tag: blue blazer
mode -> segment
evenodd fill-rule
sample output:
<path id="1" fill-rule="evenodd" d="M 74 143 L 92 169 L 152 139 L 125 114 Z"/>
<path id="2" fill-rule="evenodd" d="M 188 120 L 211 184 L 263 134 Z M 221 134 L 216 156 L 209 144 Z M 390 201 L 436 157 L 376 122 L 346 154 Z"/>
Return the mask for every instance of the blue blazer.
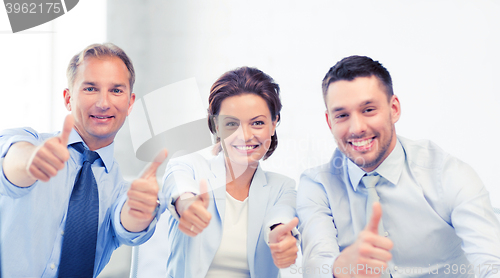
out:
<path id="1" fill-rule="evenodd" d="M 223 153 L 208 160 L 197 154 L 187 156 L 172 160 L 168 163 L 164 179 L 163 192 L 170 209 L 168 238 L 171 250 L 167 263 L 167 277 L 205 277 L 222 239 L 226 192 L 226 172 Z M 294 180 L 279 174 L 263 171 L 259 165 L 252 180 L 249 192 L 249 206 L 247 248 L 247 256 L 251 277 L 278 277 L 279 270 L 274 264 L 270 250 L 267 243 L 270 226 L 277 223 L 288 223 L 295 215 L 296 193 Z M 207 228 L 195 237 L 190 237 L 181 232 L 178 228 L 178 215 L 173 204 L 180 194 L 187 192 L 199 193 L 199 181 L 206 178 L 210 197 L 210 203 L 208 210 L 213 216 Z"/>

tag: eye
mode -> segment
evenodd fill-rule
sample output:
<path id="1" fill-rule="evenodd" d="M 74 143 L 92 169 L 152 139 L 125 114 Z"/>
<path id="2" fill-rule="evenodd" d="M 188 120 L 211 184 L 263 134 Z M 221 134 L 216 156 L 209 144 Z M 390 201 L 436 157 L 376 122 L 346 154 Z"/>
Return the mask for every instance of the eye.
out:
<path id="1" fill-rule="evenodd" d="M 91 92 L 96 91 L 96 88 L 94 87 L 89 87 L 82 89 L 85 91 Z"/>
<path id="2" fill-rule="evenodd" d="M 256 121 L 251 124 L 253 125 L 260 126 L 265 124 L 264 121 Z"/>
<path id="3" fill-rule="evenodd" d="M 119 89 L 113 89 L 112 92 L 118 94 L 118 93 L 122 93 L 123 91 Z"/>
<path id="4" fill-rule="evenodd" d="M 337 119 L 342 119 L 348 116 L 348 114 L 339 114 L 334 117 Z"/>
<path id="5" fill-rule="evenodd" d="M 377 110 L 373 107 L 368 107 L 370 108 L 366 108 L 364 111 L 363 109 L 363 113 L 373 113 Z"/>
<path id="6" fill-rule="evenodd" d="M 238 123 L 233 121 L 232 122 L 228 122 L 224 125 L 227 127 L 237 127 L 238 125 Z"/>

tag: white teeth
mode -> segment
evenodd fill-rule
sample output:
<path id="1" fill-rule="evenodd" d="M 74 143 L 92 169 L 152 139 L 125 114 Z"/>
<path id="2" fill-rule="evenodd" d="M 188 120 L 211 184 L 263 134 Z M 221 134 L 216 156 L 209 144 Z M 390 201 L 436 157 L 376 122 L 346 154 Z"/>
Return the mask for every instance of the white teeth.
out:
<path id="1" fill-rule="evenodd" d="M 353 145 L 358 147 L 365 146 L 372 142 L 373 138 L 371 139 L 369 139 L 361 141 L 355 141 L 351 142 Z"/>
<path id="2" fill-rule="evenodd" d="M 256 148 L 256 146 L 235 146 L 237 149 L 242 150 L 244 151 L 249 150 Z"/>

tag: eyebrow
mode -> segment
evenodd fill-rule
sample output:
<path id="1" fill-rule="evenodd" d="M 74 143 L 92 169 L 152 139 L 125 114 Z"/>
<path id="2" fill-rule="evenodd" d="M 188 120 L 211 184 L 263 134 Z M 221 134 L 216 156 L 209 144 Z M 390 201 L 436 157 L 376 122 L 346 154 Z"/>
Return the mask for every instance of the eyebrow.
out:
<path id="1" fill-rule="evenodd" d="M 265 115 L 259 115 L 255 117 L 250 119 L 250 120 L 254 120 L 262 116 L 262 117 L 267 118 Z"/>
<path id="2" fill-rule="evenodd" d="M 241 120 L 237 118 L 232 116 L 226 115 L 227 116 L 223 119 L 225 120 L 230 119 L 239 121 Z M 264 115 L 259 115 L 257 116 L 252 118 L 249 120 L 254 120 L 260 117 L 263 117 L 268 118 Z"/>
<path id="3" fill-rule="evenodd" d="M 87 86 L 95 86 L 97 85 L 93 82 L 83 82 L 82 85 Z"/>
<path id="4" fill-rule="evenodd" d="M 84 82 L 83 81 L 82 85 L 87 86 L 97 86 L 96 83 L 88 81 Z M 113 88 L 117 88 L 122 87 L 126 88 L 127 87 L 126 84 L 113 84 Z"/>
<path id="5" fill-rule="evenodd" d="M 333 109 L 332 107 L 331 113 L 339 112 L 345 110 L 345 107 L 334 107 Z M 368 100 L 360 104 L 359 107 L 365 106 L 370 104 L 374 103 L 374 101 L 370 99 L 371 100 Z"/>
<path id="6" fill-rule="evenodd" d="M 227 120 L 229 119 L 230 120 L 235 120 L 239 121 L 239 119 L 235 117 L 226 115 L 227 116 L 222 119 Z"/>

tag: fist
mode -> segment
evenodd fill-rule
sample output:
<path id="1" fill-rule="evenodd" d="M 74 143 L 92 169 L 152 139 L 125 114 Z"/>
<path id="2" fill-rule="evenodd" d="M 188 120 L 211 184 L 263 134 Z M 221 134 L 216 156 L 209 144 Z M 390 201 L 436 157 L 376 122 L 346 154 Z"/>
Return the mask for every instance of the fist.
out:
<path id="1" fill-rule="evenodd" d="M 367 266 L 355 274 L 354 277 L 380 277 L 380 272 L 387 273 L 388 262 L 393 258 L 390 252 L 393 246 L 393 244 L 391 240 L 378 234 L 378 227 L 382 214 L 382 209 L 379 202 L 373 204 L 373 214 L 369 222 L 366 226 L 364 230 L 360 232 L 356 241 L 341 252 L 334 263 L 333 270 L 340 269 L 345 267 L 349 268 L 352 266 L 362 265 Z M 335 272 L 335 277 L 351 277 L 353 276 Z M 375 269 L 378 271 L 372 271 L 369 269 Z"/>
<path id="2" fill-rule="evenodd" d="M 73 127 L 73 119 L 72 115 L 68 115 L 65 119 L 62 131 L 59 136 L 53 137 L 47 140 L 42 144 L 35 148 L 26 166 L 26 170 L 31 179 L 47 182 L 53 177 L 57 175 L 58 171 L 62 170 L 65 166 L 66 161 L 69 159 L 70 155 L 67 147 L 69 135 Z"/>
<path id="3" fill-rule="evenodd" d="M 207 190 L 207 185 L 205 180 L 200 181 L 200 195 L 193 196 L 191 193 L 186 193 L 182 195 L 176 201 L 175 205 L 176 209 L 180 216 L 179 229 L 184 233 L 189 236 L 193 237 L 197 235 L 203 231 L 208 225 L 211 219 L 211 215 L 207 209 L 209 205 L 209 196 Z"/>
<path id="4" fill-rule="evenodd" d="M 297 226 L 298 222 L 299 222 L 297 216 L 288 223 L 286 224 L 281 224 L 277 226 L 270 232 L 269 237 L 269 245 L 273 259 L 275 265 L 279 268 L 286 268 L 295 263 L 297 256 L 298 248 L 296 243 L 296 239 L 291 232 L 293 228 Z"/>
<path id="5" fill-rule="evenodd" d="M 125 205 L 127 206 L 129 215 L 139 221 L 143 221 L 149 223 L 154 217 L 153 213 L 158 205 L 157 201 L 158 197 L 159 188 L 156 177 L 156 173 L 158 168 L 167 157 L 167 150 L 162 150 L 157 156 L 154 161 L 149 164 L 143 171 L 139 178 L 133 181 L 130 188 L 127 193 L 127 200 Z"/>

